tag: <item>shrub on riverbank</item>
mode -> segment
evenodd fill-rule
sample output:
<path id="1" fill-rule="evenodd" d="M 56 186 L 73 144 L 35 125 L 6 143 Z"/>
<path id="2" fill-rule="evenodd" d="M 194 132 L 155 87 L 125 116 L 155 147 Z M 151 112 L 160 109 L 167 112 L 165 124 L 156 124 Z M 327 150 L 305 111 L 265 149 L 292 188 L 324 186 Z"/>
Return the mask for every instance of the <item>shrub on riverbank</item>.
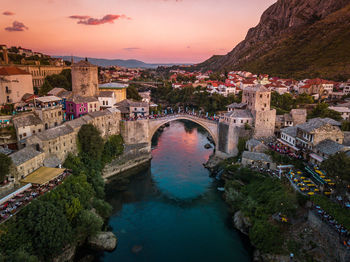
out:
<path id="1" fill-rule="evenodd" d="M 64 164 L 65 168 L 72 169 L 73 174 L 64 180 L 62 184 L 38 199 L 34 200 L 15 216 L 0 227 L 0 261 L 50 261 L 62 252 L 63 248 L 69 245 L 76 245 L 76 243 L 82 243 L 85 239 L 101 230 L 103 223 L 103 219 L 108 218 L 112 210 L 111 206 L 103 200 L 104 196 L 104 183 L 101 174 L 104 163 L 102 159 L 102 153 L 105 147 L 108 142 L 104 143 L 97 129 L 91 125 L 84 125 L 78 133 L 80 151 L 77 157 L 70 154 Z M 113 142 L 112 145 L 118 147 L 113 154 L 116 155 L 121 153 L 120 149 L 122 140 L 117 140 L 117 143 Z M 23 253 L 28 255 L 26 260 L 13 260 L 17 257 L 23 257 Z M 97 140 L 98 147 L 92 143 Z M 92 207 L 96 210 L 97 214 L 92 211 Z"/>

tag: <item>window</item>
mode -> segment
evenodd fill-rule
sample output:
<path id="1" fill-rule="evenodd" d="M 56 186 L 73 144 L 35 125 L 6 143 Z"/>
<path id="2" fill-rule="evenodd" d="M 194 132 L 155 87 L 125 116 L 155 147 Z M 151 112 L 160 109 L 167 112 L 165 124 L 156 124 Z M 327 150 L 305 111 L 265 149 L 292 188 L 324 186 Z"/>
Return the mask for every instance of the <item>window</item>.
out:
<path id="1" fill-rule="evenodd" d="M 241 123 L 243 123 L 243 120 L 241 120 Z"/>
<path id="2" fill-rule="evenodd" d="M 35 130 L 33 130 L 33 134 L 35 134 Z"/>
<path id="3" fill-rule="evenodd" d="M 25 138 L 27 134 L 25 133 L 23 133 L 23 135 Z"/>
<path id="4" fill-rule="evenodd" d="M 262 98 L 262 94 L 260 94 L 260 98 Z"/>
<path id="5" fill-rule="evenodd" d="M 41 132 L 41 129 L 38 129 L 38 132 Z"/>

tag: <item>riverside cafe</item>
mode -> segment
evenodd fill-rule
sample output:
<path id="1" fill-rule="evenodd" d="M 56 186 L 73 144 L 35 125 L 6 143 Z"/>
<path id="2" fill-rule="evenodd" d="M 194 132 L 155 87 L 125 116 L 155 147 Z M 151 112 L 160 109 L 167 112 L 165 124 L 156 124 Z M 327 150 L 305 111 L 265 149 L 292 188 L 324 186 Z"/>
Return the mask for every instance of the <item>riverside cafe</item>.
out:
<path id="1" fill-rule="evenodd" d="M 21 181 L 22 186 L 11 193 L 0 199 L 0 223 L 10 217 L 11 215 L 16 213 L 21 208 L 30 202 L 34 198 L 43 194 L 58 185 L 62 183 L 63 179 L 67 176 L 66 170 L 59 168 L 41 167 L 29 175 L 23 179 Z"/>

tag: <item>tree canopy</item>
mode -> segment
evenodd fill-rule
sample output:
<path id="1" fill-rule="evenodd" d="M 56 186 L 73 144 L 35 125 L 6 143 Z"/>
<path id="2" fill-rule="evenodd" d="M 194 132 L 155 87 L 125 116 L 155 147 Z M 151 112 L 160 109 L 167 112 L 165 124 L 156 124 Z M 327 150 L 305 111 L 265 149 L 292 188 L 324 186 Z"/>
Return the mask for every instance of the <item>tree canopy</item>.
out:
<path id="1" fill-rule="evenodd" d="M 8 174 L 9 174 L 11 165 L 12 163 L 12 159 L 8 156 L 4 154 L 0 153 L 0 183 L 2 183 L 5 179 Z"/>
<path id="2" fill-rule="evenodd" d="M 340 152 L 336 154 L 329 157 L 329 158 L 322 162 L 321 168 L 327 172 L 327 174 L 334 178 L 343 180 L 348 182 L 346 183 L 350 183 L 350 157 L 345 154 L 347 153 L 343 152 Z"/>
<path id="3" fill-rule="evenodd" d="M 323 102 L 318 104 L 317 105 L 308 116 L 310 118 L 314 118 L 318 117 L 325 118 L 331 118 L 338 121 L 342 120 L 341 114 L 339 112 L 329 109 L 329 105 L 326 103 Z"/>

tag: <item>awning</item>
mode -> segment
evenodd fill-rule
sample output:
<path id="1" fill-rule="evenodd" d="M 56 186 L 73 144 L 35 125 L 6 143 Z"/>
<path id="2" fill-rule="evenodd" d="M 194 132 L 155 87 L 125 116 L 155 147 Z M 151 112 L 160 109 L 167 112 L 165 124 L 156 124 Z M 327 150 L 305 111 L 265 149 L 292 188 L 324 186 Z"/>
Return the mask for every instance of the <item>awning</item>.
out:
<path id="1" fill-rule="evenodd" d="M 322 162 L 325 160 L 323 158 L 313 153 L 310 153 L 309 156 L 314 159 L 318 161 L 318 162 Z"/>
<path id="2" fill-rule="evenodd" d="M 44 185 L 48 183 L 60 175 L 64 173 L 65 169 L 56 168 L 44 167 L 40 167 L 40 168 L 33 172 L 23 179 L 20 181 L 23 183 L 30 183 L 35 184 Z"/>
<path id="3" fill-rule="evenodd" d="M 0 198 L 0 203 L 1 205 L 18 194 L 19 194 L 28 189 L 32 186 L 30 183 L 26 185 L 9 194 L 1 199 Z"/>
<path id="4" fill-rule="evenodd" d="M 282 139 L 278 139 L 276 140 L 283 144 L 297 151 L 301 150 L 300 149 L 292 145 L 291 145 L 285 141 L 281 140 Z"/>

